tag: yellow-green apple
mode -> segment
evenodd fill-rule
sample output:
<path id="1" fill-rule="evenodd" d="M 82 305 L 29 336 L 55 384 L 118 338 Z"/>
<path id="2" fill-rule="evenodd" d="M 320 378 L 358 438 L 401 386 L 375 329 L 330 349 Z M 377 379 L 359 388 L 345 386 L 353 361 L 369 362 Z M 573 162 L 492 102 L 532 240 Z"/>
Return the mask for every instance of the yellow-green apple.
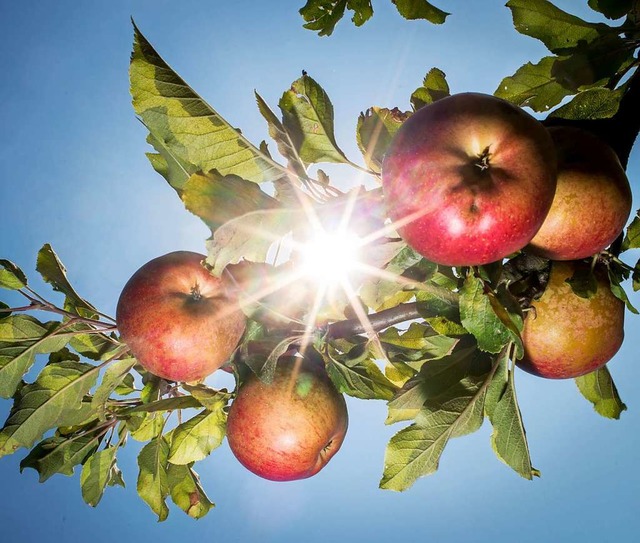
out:
<path id="1" fill-rule="evenodd" d="M 540 227 L 552 203 L 556 181 L 556 157 L 551 137 L 542 124 L 523 110 L 497 97 L 476 93 L 463 93 L 441 99 L 417 111 L 403 124 L 395 135 L 383 161 L 382 183 L 389 216 L 397 223 L 399 233 L 410 246 L 429 260 L 446 265 L 479 265 L 495 261 L 521 249 L 531 240 Z"/>
<path id="2" fill-rule="evenodd" d="M 282 356 L 278 362 L 273 381 L 268 384 L 261 381 L 253 374 L 240 386 L 237 395 L 230 408 L 227 423 L 227 437 L 231 450 L 241 464 L 260 477 L 276 481 L 287 481 L 307 478 L 319 472 L 341 447 L 348 425 L 348 414 L 344 398 L 335 388 L 321 364 L 293 356 Z"/>
<path id="3" fill-rule="evenodd" d="M 620 348 L 624 337 L 624 303 L 612 293 L 609 282 L 604 271 L 596 267 L 597 292 L 589 298 L 583 298 L 574 293 L 570 284 L 566 282 L 583 263 L 572 261 L 552 262 L 548 284 L 541 297 L 532 302 L 532 306 L 525 319 L 522 334 L 524 357 L 517 362 L 518 366 L 535 375 L 553 379 L 572 378 L 594 371 L 608 362 Z"/>
<path id="4" fill-rule="evenodd" d="M 615 152 L 605 143 L 595 136 L 583 130 L 571 127 L 551 127 L 549 131 L 556 146 L 558 161 L 557 188 L 551 208 L 545 220 L 527 250 L 553 260 L 576 260 L 594 255 L 609 246 L 623 230 L 631 210 L 632 197 L 628 179 Z"/>
<path id="5" fill-rule="evenodd" d="M 203 265 L 204 255 L 186 251 L 176 251 L 151 260 L 136 271 L 126 284 L 119 298 L 116 313 L 116 321 L 122 338 L 138 361 L 146 370 L 160 377 L 174 381 L 199 381 L 223 365 L 235 349 L 245 329 L 245 317 L 240 309 L 235 295 L 224 279 L 213 276 Z"/>

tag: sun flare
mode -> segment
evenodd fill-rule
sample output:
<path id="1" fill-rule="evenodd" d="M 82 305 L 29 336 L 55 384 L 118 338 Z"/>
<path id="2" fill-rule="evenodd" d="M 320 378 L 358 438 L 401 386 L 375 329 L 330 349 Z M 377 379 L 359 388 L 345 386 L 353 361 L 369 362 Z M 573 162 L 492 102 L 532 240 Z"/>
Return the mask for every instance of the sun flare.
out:
<path id="1" fill-rule="evenodd" d="M 323 286 L 328 287 L 337 286 L 348 280 L 350 276 L 360 265 L 360 254 L 362 243 L 359 237 L 353 233 L 346 230 L 334 232 L 318 231 L 313 238 L 307 241 L 301 249 L 301 272 Z"/>

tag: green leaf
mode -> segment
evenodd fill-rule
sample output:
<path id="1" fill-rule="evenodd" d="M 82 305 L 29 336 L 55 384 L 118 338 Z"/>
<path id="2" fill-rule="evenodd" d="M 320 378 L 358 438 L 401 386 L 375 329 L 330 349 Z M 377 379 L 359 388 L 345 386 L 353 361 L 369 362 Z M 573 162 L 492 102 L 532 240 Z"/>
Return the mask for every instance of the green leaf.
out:
<path id="1" fill-rule="evenodd" d="M 27 286 L 27 278 L 23 271 L 14 263 L 5 259 L 0 259 L 0 288 L 3 288 L 11 290 L 18 290 Z"/>
<path id="2" fill-rule="evenodd" d="M 129 417 L 125 420 L 126 426 L 132 438 L 137 441 L 144 443 L 156 438 L 164 428 L 165 422 L 163 413 L 140 413 Z"/>
<path id="3" fill-rule="evenodd" d="M 278 202 L 261 190 L 258 185 L 234 175 L 223 176 L 216 171 L 212 171 L 206 174 L 196 173 L 190 176 L 183 188 L 181 196 L 187 210 L 202 219 L 213 232 L 225 222 L 250 212 L 278 208 Z"/>
<path id="4" fill-rule="evenodd" d="M 180 170 L 187 165 L 189 175 L 198 171 L 208 172 L 215 169 L 222 175 L 233 174 L 252 182 L 274 181 L 285 173 L 285 169 L 252 144 L 213 109 L 178 76 L 158 54 L 134 24 L 134 44 L 130 67 L 130 80 L 134 109 L 155 140 L 151 142 L 157 150 L 162 149 L 160 156 L 164 162 L 159 162 L 157 157 L 151 162 L 163 172 L 180 165 Z M 173 188 L 180 189 L 180 177 L 171 175 Z"/>
<path id="5" fill-rule="evenodd" d="M 338 148 L 334 134 L 334 113 L 332 104 L 327 94 L 314 79 L 305 74 L 291 84 L 291 88 L 284 93 L 279 103 L 280 108 L 283 114 L 283 124 L 293 143 L 301 160 L 307 164 L 322 162 L 343 163 L 349 163 L 342 151 Z"/>
<path id="6" fill-rule="evenodd" d="M 388 404 L 388 416 L 385 423 L 389 424 L 404 420 L 409 420 L 415 418 L 421 410 L 427 400 L 431 398 L 446 397 L 450 389 L 456 387 L 470 371 L 473 366 L 482 363 L 474 358 L 477 352 L 474 345 L 470 346 L 466 339 L 450 354 L 439 360 L 431 361 L 427 364 L 423 364 L 418 374 L 407 381 Z"/>
<path id="7" fill-rule="evenodd" d="M 401 277 L 406 271 L 422 262 L 427 263 L 421 256 L 408 246 L 404 246 L 384 268 L 384 274 L 389 278 L 373 277 L 367 280 L 360 290 L 360 296 L 363 302 L 369 307 L 377 311 L 395 306 L 400 303 L 410 300 L 415 294 L 410 291 L 404 291 L 405 286 Z M 431 269 L 435 271 L 436 264 L 433 264 Z"/>
<path id="8" fill-rule="evenodd" d="M 224 389 L 222 390 L 216 390 L 202 383 L 192 385 L 184 383 L 181 386 L 187 391 L 204 407 L 212 411 L 219 408 L 221 404 L 226 405 L 232 395 Z"/>
<path id="9" fill-rule="evenodd" d="M 509 377 L 507 348 L 497 361 L 497 368 L 488 388 L 485 405 L 485 411 L 493 427 L 491 439 L 492 447 L 497 457 L 524 478 L 531 480 L 535 476 L 540 476 L 539 472 L 532 465 L 525 431 L 517 401 L 513 382 Z"/>
<path id="10" fill-rule="evenodd" d="M 606 366 L 604 366 L 594 371 L 574 379 L 579 390 L 584 397 L 593 404 L 594 410 L 603 417 L 614 419 L 619 419 L 622 412 L 626 410 L 627 406 L 623 403 L 620 397 L 616 386 Z"/>
<path id="11" fill-rule="evenodd" d="M 63 327 L 59 322 L 53 321 L 42 323 L 30 315 L 16 314 L 0 319 L 0 397 L 7 398 L 13 396 L 22 379 L 34 362 L 37 354 L 49 353 L 60 350 L 69 340 L 69 334 L 58 334 Z"/>
<path id="12" fill-rule="evenodd" d="M 69 345 L 77 352 L 81 355 L 92 360 L 105 360 L 112 357 L 118 350 L 123 348 L 123 344 L 113 337 L 104 333 L 77 333 L 69 339 Z"/>
<path id="13" fill-rule="evenodd" d="M 35 469 L 39 474 L 39 482 L 44 482 L 57 473 L 69 476 L 73 475 L 75 466 L 84 463 L 85 459 L 95 452 L 100 444 L 101 436 L 87 432 L 70 437 L 66 437 L 57 435 L 46 439 L 37 444 L 21 462 L 20 467 L 21 472 L 26 468 Z"/>
<path id="14" fill-rule="evenodd" d="M 51 284 L 54 290 L 63 293 L 65 297 L 64 309 L 85 316 L 95 316 L 96 310 L 91 304 L 79 296 L 68 281 L 66 274 L 66 269 L 52 248 L 49 244 L 45 244 L 38 253 L 36 269 L 47 283 Z"/>
<path id="15" fill-rule="evenodd" d="M 148 152 L 146 155 L 155 171 L 164 177 L 167 182 L 179 193 L 187 180 L 196 168 L 192 165 L 184 161 L 179 157 L 163 142 L 150 133 L 145 140 L 158 152 L 154 153 Z"/>
<path id="16" fill-rule="evenodd" d="M 227 222 L 216 230 L 213 235 L 207 242 L 208 255 L 207 262 L 215 276 L 220 276 L 227 265 L 239 263 L 242 259 L 257 262 L 264 262 L 271 246 L 290 232 L 296 220 L 300 220 L 301 216 L 299 211 L 288 209 L 276 209 L 248 213 Z"/>
<path id="17" fill-rule="evenodd" d="M 608 29 L 607 25 L 587 22 L 558 8 L 547 0 L 509 0 L 506 5 L 511 9 L 514 25 L 517 31 L 524 34 L 542 41 L 549 50 L 557 54 L 573 49 L 583 42 L 590 43 Z"/>
<path id="18" fill-rule="evenodd" d="M 345 9 L 355 11 L 351 21 L 357 26 L 360 26 L 373 16 L 373 11 L 370 0 L 307 0 L 307 3 L 299 11 L 306 22 L 303 27 L 310 30 L 318 31 L 319 36 L 328 36 L 332 34 L 336 25 L 344 15 Z"/>
<path id="19" fill-rule="evenodd" d="M 482 424 L 486 389 L 490 376 L 488 359 L 472 347 L 460 351 L 452 360 L 443 359 L 426 364 L 422 375 L 425 401 L 413 424 L 402 430 L 392 437 L 385 452 L 384 471 L 380 484 L 380 488 L 402 491 L 412 486 L 418 478 L 433 473 L 437 470 L 441 455 L 450 438 L 464 435 L 476 431 Z M 417 401 L 422 400 L 417 393 Z M 462 378 L 458 380 L 459 374 L 463 374 Z"/>
<path id="20" fill-rule="evenodd" d="M 191 517 L 198 519 L 204 517 L 215 505 L 210 501 L 201 485 L 199 477 L 191 466 L 169 464 L 167 472 L 168 479 L 168 483 L 172 500 L 176 505 Z"/>
<path id="21" fill-rule="evenodd" d="M 305 166 L 298 154 L 295 144 L 287 130 L 278 117 L 274 113 L 263 98 L 255 91 L 256 101 L 260 112 L 267 122 L 269 133 L 272 139 L 276 142 L 279 153 L 286 159 L 288 164 L 300 178 L 307 178 Z"/>
<path id="22" fill-rule="evenodd" d="M 634 0 L 588 0 L 588 4 L 592 9 L 601 13 L 610 19 L 618 19 L 626 15 L 632 8 L 634 4 Z"/>
<path id="23" fill-rule="evenodd" d="M 520 106 L 527 106 L 538 112 L 545 112 L 560 103 L 564 97 L 574 93 L 557 82 L 552 70 L 558 57 L 546 56 L 536 64 L 529 62 L 520 67 L 514 75 L 503 79 L 494 93 L 494 95 Z"/>
<path id="24" fill-rule="evenodd" d="M 119 469 L 116 464 L 116 455 L 118 447 L 114 446 L 110 446 L 91 455 L 83 467 L 81 474 L 80 480 L 82 495 L 84 502 L 93 507 L 96 507 L 100 501 L 107 485 L 119 484 L 124 486 Z"/>
<path id="25" fill-rule="evenodd" d="M 349 364 L 350 353 L 341 353 L 332 346 L 329 345 L 328 356 L 325 360 L 327 372 L 333 383 L 339 392 L 361 399 L 374 399 L 391 400 L 397 388 L 384 374 L 373 361 L 365 355 L 355 364 Z"/>
<path id="26" fill-rule="evenodd" d="M 584 91 L 578 94 L 568 103 L 553 111 L 550 117 L 567 119 L 572 120 L 589 120 L 604 119 L 613 117 L 618 110 L 624 92 L 621 88 L 613 90 L 605 88 L 592 88 Z"/>
<path id="27" fill-rule="evenodd" d="M 98 413 L 100 420 L 105 420 L 106 404 L 111 395 L 124 380 L 132 369 L 136 362 L 135 358 L 126 358 L 111 362 L 104 374 L 100 384 L 95 391 L 92 400 L 93 407 Z"/>
<path id="28" fill-rule="evenodd" d="M 216 448 L 220 445 L 226 434 L 226 415 L 222 408 L 225 405 L 221 403 L 216 410 L 205 410 L 175 428 L 171 433 L 171 440 L 168 461 L 173 464 L 186 465 L 204 459 Z"/>
<path id="29" fill-rule="evenodd" d="M 83 397 L 87 394 L 96 381 L 100 367 L 69 361 L 45 366 L 34 383 L 23 386 L 18 392 L 8 418 L 0 433 L 0 457 L 14 452 L 21 447 L 29 447 L 49 429 L 59 426 L 72 426 L 78 422 L 78 418 L 86 418 L 86 413 L 81 410 Z"/>
<path id="30" fill-rule="evenodd" d="M 518 339 L 517 331 L 512 329 L 516 326 L 511 322 L 504 323 L 496 311 L 501 307 L 493 294 L 484 292 L 484 284 L 482 280 L 470 274 L 466 278 L 460 293 L 460 312 L 462 325 L 475 337 L 481 350 L 492 353 L 497 353 L 511 340 Z M 506 311 L 502 307 L 503 319 L 510 319 Z"/>
<path id="31" fill-rule="evenodd" d="M 385 153 L 393 137 L 404 121 L 408 118 L 409 114 L 405 112 L 401 112 L 398 108 L 388 109 L 374 106 L 370 108 L 364 113 L 360 113 L 357 124 L 356 138 L 358 146 L 363 155 L 365 162 L 370 169 L 375 172 L 381 172 L 382 162 Z"/>
<path id="32" fill-rule="evenodd" d="M 640 248 L 640 210 L 639 210 L 629 225 L 626 231 L 622 246 L 622 251 Z"/>
<path id="33" fill-rule="evenodd" d="M 608 268 L 608 276 L 612 293 L 619 299 L 624 302 L 629 311 L 635 314 L 639 314 L 639 312 L 632 304 L 625 290 L 622 286 L 622 282 L 628 277 L 628 271 L 612 262 Z"/>
<path id="34" fill-rule="evenodd" d="M 409 20 L 423 19 L 435 24 L 440 24 L 444 23 L 449 13 L 445 12 L 434 6 L 426 0 L 392 0 L 401 16 Z"/>
<path id="35" fill-rule="evenodd" d="M 138 458 L 139 473 L 137 481 L 137 490 L 139 495 L 149 506 L 158 517 L 158 521 L 163 521 L 167 518 L 169 511 L 165 501 L 169 493 L 169 486 L 167 472 L 169 445 L 163 437 L 159 436 L 148 443 L 140 452 Z"/>
<path id="36" fill-rule="evenodd" d="M 414 110 L 415 111 L 440 99 L 450 95 L 450 90 L 447 82 L 445 73 L 441 70 L 434 67 L 426 75 L 421 86 L 414 91 L 411 96 L 411 103 Z"/>
<path id="37" fill-rule="evenodd" d="M 459 339 L 436 334 L 430 326 L 414 322 L 410 324 L 409 328 L 401 333 L 395 328 L 389 328 L 379 335 L 380 340 L 386 344 L 392 345 L 406 349 L 416 350 L 421 352 L 422 357 L 431 360 L 441 358 L 451 353 Z"/>

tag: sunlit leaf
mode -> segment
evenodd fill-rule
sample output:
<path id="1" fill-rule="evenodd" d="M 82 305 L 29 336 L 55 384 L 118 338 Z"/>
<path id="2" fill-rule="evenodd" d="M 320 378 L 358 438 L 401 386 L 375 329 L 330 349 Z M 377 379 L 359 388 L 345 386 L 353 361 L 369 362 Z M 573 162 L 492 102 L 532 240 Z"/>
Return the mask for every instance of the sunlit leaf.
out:
<path id="1" fill-rule="evenodd" d="M 221 444 L 226 432 L 226 415 L 222 409 L 223 403 L 216 410 L 206 410 L 177 426 L 171 433 L 170 450 L 168 460 L 173 464 L 186 465 L 204 459 L 216 448 Z"/>
<path id="2" fill-rule="evenodd" d="M 368 356 L 364 356 L 355 364 L 348 363 L 349 353 L 341 353 L 331 346 L 328 352 L 328 358 L 325 359 L 327 372 L 339 392 L 361 399 L 379 399 L 388 400 L 392 398 L 397 388 Z"/>
<path id="3" fill-rule="evenodd" d="M 581 43 L 588 43 L 593 41 L 609 28 L 605 25 L 598 23 L 590 23 L 563 11 L 547 0 L 509 0 L 506 5 L 511 9 L 515 28 L 519 32 L 542 41 L 549 50 L 555 53 L 561 54 L 576 47 Z"/>
<path id="4" fill-rule="evenodd" d="M 365 163 L 372 171 L 380 172 L 382 168 L 382 161 L 385 153 L 394 135 L 405 120 L 408 118 L 409 114 L 401 111 L 397 108 L 392 109 L 382 108 L 374 106 L 363 113 L 359 115 L 356 134 L 356 138 L 358 146 L 363 155 Z"/>
<path id="5" fill-rule="evenodd" d="M 301 160 L 307 164 L 323 162 L 348 163 L 347 159 L 336 143 L 334 132 L 334 115 L 333 106 L 328 96 L 318 83 L 306 74 L 292 83 L 291 88 L 284 93 L 279 103 L 280 108 L 283 114 L 283 124 L 293 143 Z"/>
<path id="6" fill-rule="evenodd" d="M 110 446 L 91 455 L 83 467 L 81 474 L 80 481 L 82 496 L 85 502 L 92 507 L 96 507 L 102 498 L 106 486 L 114 486 L 110 483 L 121 484 L 122 480 L 120 472 L 116 464 L 116 454 L 118 447 L 114 446 Z"/>
<path id="7" fill-rule="evenodd" d="M 618 110 L 623 93 L 622 89 L 611 90 L 604 88 L 592 88 L 584 91 L 575 96 L 570 102 L 553 111 L 551 116 L 567 119 L 592 120 L 610 118 L 614 116 Z"/>
<path id="8" fill-rule="evenodd" d="M 181 465 L 169 464 L 167 471 L 168 484 L 172 501 L 181 509 L 191 517 L 198 519 L 204 517 L 215 505 L 210 501 L 201 485 L 199 477 L 192 467 L 187 465 Z"/>
<path id="9" fill-rule="evenodd" d="M 216 170 L 206 174 L 198 173 L 191 175 L 183 187 L 181 197 L 187 209 L 200 218 L 214 231 L 225 222 L 250 212 L 278 208 L 278 202 L 261 190 L 257 184 L 243 179 L 235 175 L 222 176 Z"/>
<path id="10" fill-rule="evenodd" d="M 627 406 L 623 403 L 611 375 L 606 366 L 603 366 L 595 371 L 579 377 L 575 379 L 576 385 L 583 396 L 592 403 L 595 411 L 604 417 L 614 419 L 619 419 L 622 412 L 626 410 Z"/>
<path id="11" fill-rule="evenodd" d="M 212 108 L 179 77 L 158 54 L 134 24 L 134 45 L 130 68 L 131 91 L 134 109 L 154 138 L 151 142 L 159 152 L 164 163 L 159 163 L 157 155 L 152 162 L 160 172 L 184 169 L 185 165 L 190 166 L 189 175 L 198 171 L 208 172 L 215 169 L 223 175 L 233 174 L 253 182 L 273 181 L 283 175 L 284 169 L 251 143 Z M 168 176 L 175 188 L 181 188 L 179 178 L 172 174 Z"/>
<path id="12" fill-rule="evenodd" d="M 436 334 L 431 327 L 423 324 L 414 322 L 410 324 L 409 328 L 401 333 L 395 328 L 390 328 L 379 334 L 380 339 L 383 343 L 396 346 L 405 349 L 409 349 L 420 351 L 423 357 L 430 360 L 441 358 L 451 353 L 459 339 Z"/>
<path id="13" fill-rule="evenodd" d="M 493 427 L 491 439 L 492 447 L 497 457 L 524 478 L 529 479 L 541 475 L 532 465 L 525 431 L 512 382 L 509 378 L 508 357 L 506 351 L 497 361 L 498 366 L 488 387 L 485 404 L 485 411 Z"/>
<path id="14" fill-rule="evenodd" d="M 79 296 L 67 279 L 65 267 L 49 244 L 45 244 L 38 253 L 36 268 L 46 282 L 52 285 L 54 290 L 61 292 L 65 295 L 65 301 L 64 308 L 68 311 L 79 313 L 85 316 L 94 316 L 96 312 L 95 308 L 88 302 Z"/>
<path id="15" fill-rule="evenodd" d="M 496 312 L 495 301 L 490 298 L 492 294 L 484 292 L 484 284 L 482 280 L 470 274 L 466 279 L 460 293 L 460 308 L 461 322 L 466 329 L 475 336 L 479 348 L 487 352 L 498 353 L 510 340 L 518 340 L 517 330 L 513 330 L 514 324 L 504 322 Z M 509 318 L 506 314 L 505 320 Z"/>
<path id="16" fill-rule="evenodd" d="M 204 407 L 212 411 L 218 408 L 221 403 L 225 405 L 229 401 L 231 394 L 225 390 L 217 390 L 208 386 L 203 383 L 193 385 L 184 383 L 182 387 L 187 391 Z"/>
<path id="17" fill-rule="evenodd" d="M 18 290 L 27 286 L 27 278 L 23 271 L 14 263 L 5 259 L 0 259 L 0 288 L 3 288 L 11 290 Z"/>
<path id="18" fill-rule="evenodd" d="M 424 374 L 424 386 L 433 388 L 425 391 L 425 402 L 417 416 L 415 423 L 402 430 L 392 437 L 385 452 L 384 471 L 379 487 L 401 491 L 411 487 L 419 477 L 429 475 L 437 470 L 441 455 L 449 439 L 476 431 L 482 425 L 484 406 L 484 399 L 489 373 L 489 367 L 487 359 L 483 357 L 477 358 L 475 349 L 468 349 L 459 355 L 455 363 L 444 366 L 444 360 L 436 361 L 424 366 L 426 372 L 437 377 L 430 381 L 428 374 Z M 456 380 L 459 373 L 465 374 L 462 379 Z M 436 379 L 439 374 L 443 379 Z"/>
<path id="19" fill-rule="evenodd" d="M 22 378 L 32 365 L 37 354 L 49 353 L 60 350 L 71 339 L 69 334 L 55 335 L 60 331 L 61 323 L 54 321 L 43 323 L 28 314 L 16 314 L 0 319 L 0 397 L 7 398 L 13 396 Z"/>
<path id="20" fill-rule="evenodd" d="M 138 456 L 139 475 L 137 481 L 137 490 L 139 495 L 149 506 L 158 517 L 158 521 L 163 521 L 167 518 L 169 511 L 165 501 L 169 493 L 169 486 L 167 472 L 169 445 L 164 438 L 161 436 L 150 441 L 147 445 L 143 447 Z"/>
<path id="21" fill-rule="evenodd" d="M 434 67 L 425 75 L 422 86 L 414 91 L 411 96 L 411 103 L 415 111 L 438 100 L 450 95 L 450 90 L 447 82 L 445 73 L 441 70 Z"/>
<path id="22" fill-rule="evenodd" d="M 87 457 L 93 453 L 98 447 L 101 439 L 99 435 L 88 433 L 84 433 L 71 437 L 55 436 L 47 438 L 36 445 L 20 463 L 20 470 L 27 468 L 35 469 L 39 474 L 39 482 L 44 482 L 57 472 L 69 476 L 73 475 L 75 467 L 83 463 Z"/>
<path id="23" fill-rule="evenodd" d="M 211 239 L 207 241 L 208 256 L 207 263 L 212 269 L 213 275 L 219 276 L 227 265 L 237 263 L 244 259 L 255 262 L 265 262 L 270 247 L 290 232 L 296 220 L 301 220 L 302 216 L 299 211 L 288 209 L 275 209 L 277 210 L 257 211 L 240 216 L 227 222 L 216 230 Z"/>
<path id="24" fill-rule="evenodd" d="M 68 361 L 45 366 L 34 383 L 23 386 L 17 393 L 10 414 L 0 433 L 0 457 L 14 452 L 21 447 L 29 447 L 48 430 L 57 426 L 70 426 L 76 424 L 83 398 L 95 383 L 99 372 L 99 367 L 81 363 Z"/>
<path id="25" fill-rule="evenodd" d="M 640 248 L 640 211 L 638 211 L 633 219 L 629 225 L 626 231 L 622 246 L 623 251 Z"/>
<path id="26" fill-rule="evenodd" d="M 545 112 L 560 103 L 564 97 L 574 93 L 560 84 L 552 73 L 557 57 L 546 56 L 536 64 L 529 62 L 520 67 L 513 75 L 503 79 L 494 93 L 495 96 L 505 99 L 520 106 L 527 106 L 538 112 Z"/>
<path id="27" fill-rule="evenodd" d="M 105 418 L 106 403 L 110 396 L 123 381 L 137 361 L 133 358 L 125 358 L 111 363 L 105 372 L 99 385 L 96 389 L 93 395 L 92 402 L 101 420 Z"/>

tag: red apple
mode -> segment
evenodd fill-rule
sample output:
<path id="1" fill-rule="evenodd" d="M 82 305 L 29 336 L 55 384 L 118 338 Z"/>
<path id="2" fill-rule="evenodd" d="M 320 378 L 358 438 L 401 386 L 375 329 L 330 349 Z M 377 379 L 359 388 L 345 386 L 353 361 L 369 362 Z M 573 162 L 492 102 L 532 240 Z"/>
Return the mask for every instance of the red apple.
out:
<path id="1" fill-rule="evenodd" d="M 612 293 L 606 274 L 596 268 L 597 293 L 589 298 L 583 298 L 575 294 L 566 279 L 570 278 L 582 263 L 569 262 L 553 262 L 547 287 L 540 298 L 532 303 L 532 307 L 525 319 L 522 335 L 525 357 L 517 362 L 518 366 L 537 376 L 556 379 L 576 377 L 594 371 L 608 362 L 620 348 L 624 337 L 624 303 Z"/>
<path id="2" fill-rule="evenodd" d="M 340 448 L 348 426 L 348 416 L 345 400 L 332 384 L 322 365 L 313 363 L 298 357 L 280 357 L 273 381 L 267 385 L 252 374 L 239 388 L 237 396 L 230 407 L 227 425 L 227 437 L 231 450 L 241 464 L 260 477 L 276 481 L 296 480 L 311 477 L 321 470 Z"/>
<path id="3" fill-rule="evenodd" d="M 544 222 L 527 250 L 553 260 L 577 260 L 591 256 L 607 248 L 622 231 L 630 214 L 632 201 L 631 189 L 625 173 L 616 154 L 608 145 L 586 131 L 571 127 L 555 127 L 548 129 L 557 148 L 558 162 L 557 188 L 551 208 Z"/>
<path id="4" fill-rule="evenodd" d="M 389 216 L 398 223 L 399 233 L 410 246 L 429 260 L 446 265 L 480 265 L 495 261 L 521 249 L 531 240 L 541 225 L 552 203 L 556 181 L 556 159 L 551 137 L 541 123 L 521 109 L 499 98 L 475 93 L 464 93 L 441 99 L 417 111 L 401 127 L 395 135 L 383 161 L 382 182 Z"/>
<path id="5" fill-rule="evenodd" d="M 123 289 L 117 305 L 116 320 L 122 338 L 138 361 L 146 370 L 160 377 L 174 381 L 198 381 L 212 373 L 226 362 L 236 347 L 245 329 L 245 317 L 240 310 L 235 296 L 224 280 L 213 276 L 201 265 L 206 256 L 192 252 L 180 251 L 170 253 L 152 260 L 144 265 L 132 276 Z"/>

